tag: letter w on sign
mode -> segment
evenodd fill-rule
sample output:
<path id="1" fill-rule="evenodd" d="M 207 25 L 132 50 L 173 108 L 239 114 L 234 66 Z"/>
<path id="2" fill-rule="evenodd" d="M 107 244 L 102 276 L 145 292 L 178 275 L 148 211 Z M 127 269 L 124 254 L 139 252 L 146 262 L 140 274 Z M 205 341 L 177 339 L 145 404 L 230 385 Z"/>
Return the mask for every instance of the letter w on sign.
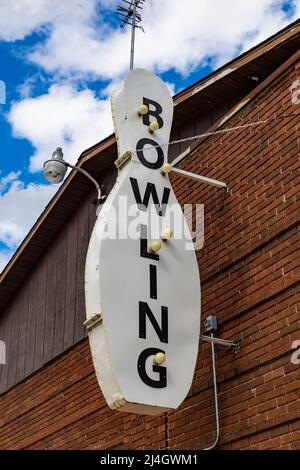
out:
<path id="1" fill-rule="evenodd" d="M 137 204 L 141 211 L 147 211 L 149 203 L 151 196 L 155 207 L 156 211 L 160 216 L 164 216 L 167 206 L 169 198 L 170 190 L 169 188 L 164 187 L 163 190 L 162 203 L 160 204 L 155 184 L 151 183 L 147 183 L 146 189 L 144 194 L 143 201 L 141 196 L 140 191 L 138 184 L 138 179 L 130 177 L 130 181 L 135 198 Z"/>

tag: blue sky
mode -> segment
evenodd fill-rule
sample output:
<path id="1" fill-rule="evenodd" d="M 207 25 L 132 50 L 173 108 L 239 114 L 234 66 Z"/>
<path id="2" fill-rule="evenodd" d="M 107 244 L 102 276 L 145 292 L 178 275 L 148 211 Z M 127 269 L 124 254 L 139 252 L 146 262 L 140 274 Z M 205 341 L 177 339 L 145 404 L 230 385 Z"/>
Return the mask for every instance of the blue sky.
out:
<path id="1" fill-rule="evenodd" d="M 94 144 L 113 131 L 108 98 L 114 86 L 123 79 L 128 70 L 130 37 L 128 29 L 120 29 L 114 13 L 117 0 L 9 0 L 0 0 L 0 79 L 6 84 L 6 104 L 0 104 L 0 272 L 57 189 L 44 181 L 42 175 L 42 163 L 58 145 L 62 146 L 67 159 L 74 163 L 84 149 Z M 143 17 L 143 24 L 146 34 L 137 30 L 136 66 L 146 68 L 160 75 L 170 86 L 172 92 L 178 92 L 251 47 L 260 42 L 299 17 L 300 13 L 300 0 L 186 0 L 146 0 Z"/>

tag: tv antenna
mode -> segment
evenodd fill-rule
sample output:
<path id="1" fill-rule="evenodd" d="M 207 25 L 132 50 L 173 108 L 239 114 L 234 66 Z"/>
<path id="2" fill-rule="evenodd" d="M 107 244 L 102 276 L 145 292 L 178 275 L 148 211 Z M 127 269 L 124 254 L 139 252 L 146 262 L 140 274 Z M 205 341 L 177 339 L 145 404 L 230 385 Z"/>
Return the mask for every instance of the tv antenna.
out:
<path id="1" fill-rule="evenodd" d="M 136 28 L 140 29 L 144 32 L 143 28 L 140 24 L 142 20 L 141 13 L 145 0 L 121 0 L 125 5 L 121 4 L 117 6 L 117 13 L 119 17 L 120 21 L 120 25 L 122 29 L 126 25 L 131 25 L 131 39 L 130 62 L 130 70 L 132 70 L 134 65 L 134 60 L 135 38 L 135 32 Z"/>

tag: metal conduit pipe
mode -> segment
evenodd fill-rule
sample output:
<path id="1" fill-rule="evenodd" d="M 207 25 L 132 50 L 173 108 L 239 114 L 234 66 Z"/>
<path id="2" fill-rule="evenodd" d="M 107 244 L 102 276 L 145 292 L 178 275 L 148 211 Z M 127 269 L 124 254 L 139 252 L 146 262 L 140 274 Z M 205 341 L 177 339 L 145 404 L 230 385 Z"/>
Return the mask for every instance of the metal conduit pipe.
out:
<path id="1" fill-rule="evenodd" d="M 71 165 L 71 164 L 66 162 L 66 165 L 71 168 L 83 174 L 95 185 L 97 192 L 97 200 L 100 202 L 103 198 L 101 191 L 100 185 L 99 184 L 87 171 L 82 168 L 75 165 Z"/>
<path id="2" fill-rule="evenodd" d="M 213 378 L 214 396 L 215 410 L 216 422 L 216 437 L 214 443 L 209 447 L 202 449 L 206 451 L 213 450 L 218 446 L 218 445 L 220 437 L 220 419 L 219 412 L 218 395 L 217 382 L 216 365 L 215 350 L 215 346 L 214 342 L 211 342 L 212 364 L 212 374 Z M 211 333 L 211 337 L 215 337 L 212 331 Z"/>

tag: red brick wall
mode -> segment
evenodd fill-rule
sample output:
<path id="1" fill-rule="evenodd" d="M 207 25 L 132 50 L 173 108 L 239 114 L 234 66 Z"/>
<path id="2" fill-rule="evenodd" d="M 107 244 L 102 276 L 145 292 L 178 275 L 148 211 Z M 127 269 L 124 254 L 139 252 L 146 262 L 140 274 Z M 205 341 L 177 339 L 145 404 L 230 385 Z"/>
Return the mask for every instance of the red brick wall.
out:
<path id="1" fill-rule="evenodd" d="M 300 170 L 300 151 L 299 116 L 295 115 L 299 107 L 292 104 L 290 87 L 300 74 L 300 65 L 296 64 L 230 120 L 227 126 L 231 127 L 254 121 L 273 118 L 267 124 L 212 137 L 206 140 L 196 152 L 182 163 L 183 168 L 223 180 L 229 184 L 229 192 L 224 196 L 223 191 L 174 177 L 176 192 L 181 203 L 205 203 L 205 246 L 198 254 L 202 285 L 202 319 L 211 314 L 217 315 L 220 327 L 219 336 L 241 342 L 239 351 L 218 351 L 217 360 L 221 418 L 221 449 L 300 449 L 300 366 L 291 364 L 292 342 L 300 337 L 300 204 L 299 200 Z M 112 412 L 106 405 L 96 381 L 87 341 L 85 340 L 0 397 L 1 412 L 0 425 L 0 448 L 63 449 L 105 449 L 122 447 L 128 449 L 157 448 L 200 449 L 213 443 L 215 430 L 210 349 L 208 343 L 200 343 L 199 356 L 194 381 L 188 397 L 178 410 L 156 418 Z M 290 116 L 285 119 L 276 119 L 284 114 Z"/>

